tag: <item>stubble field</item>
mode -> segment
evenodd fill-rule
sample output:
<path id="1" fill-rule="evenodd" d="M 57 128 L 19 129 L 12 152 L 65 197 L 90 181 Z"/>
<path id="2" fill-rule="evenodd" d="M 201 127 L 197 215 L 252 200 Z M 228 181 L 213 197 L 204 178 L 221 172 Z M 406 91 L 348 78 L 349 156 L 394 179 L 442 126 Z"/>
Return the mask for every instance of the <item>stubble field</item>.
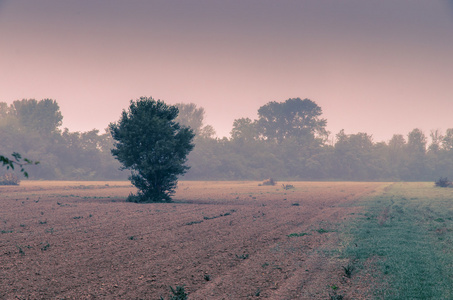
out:
<path id="1" fill-rule="evenodd" d="M 0 299 L 161 299 L 170 299 L 170 287 L 183 286 L 190 299 L 329 299 L 338 293 L 354 299 L 366 299 L 370 292 L 370 277 L 352 281 L 346 275 L 343 267 L 348 265 L 348 260 L 337 255 L 348 242 L 341 233 L 348 220 L 361 213 L 363 207 L 356 204 L 365 198 L 382 191 L 389 183 L 305 182 L 284 182 L 295 187 L 286 191 L 280 184 L 273 186 L 259 186 L 257 182 L 180 182 L 172 203 L 137 204 L 125 202 L 125 197 L 136 190 L 127 182 L 48 182 L 26 181 L 17 187 L 0 187 Z"/>

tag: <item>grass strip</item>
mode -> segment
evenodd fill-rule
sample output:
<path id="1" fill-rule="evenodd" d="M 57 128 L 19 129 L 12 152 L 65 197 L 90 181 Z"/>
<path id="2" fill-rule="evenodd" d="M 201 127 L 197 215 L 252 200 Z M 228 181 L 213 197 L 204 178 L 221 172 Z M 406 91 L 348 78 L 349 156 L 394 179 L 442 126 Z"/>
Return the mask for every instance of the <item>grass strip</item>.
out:
<path id="1" fill-rule="evenodd" d="M 359 272 L 373 272 L 378 287 L 374 292 L 374 296 L 378 299 L 453 299 L 453 189 L 435 188 L 432 183 L 396 183 L 387 188 L 383 193 L 366 201 L 367 211 L 362 217 L 356 219 L 352 225 L 348 245 L 345 250 L 345 257 L 353 261 L 359 266 L 368 265 L 364 262 L 372 262 L 371 270 L 363 270 Z"/>

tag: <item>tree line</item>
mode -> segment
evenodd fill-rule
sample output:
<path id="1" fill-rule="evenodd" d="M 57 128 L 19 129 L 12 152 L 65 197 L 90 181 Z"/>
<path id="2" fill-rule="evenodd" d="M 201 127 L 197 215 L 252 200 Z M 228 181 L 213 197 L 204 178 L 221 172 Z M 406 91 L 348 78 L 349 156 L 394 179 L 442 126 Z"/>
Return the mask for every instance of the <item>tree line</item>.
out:
<path id="1" fill-rule="evenodd" d="M 258 108 L 258 119 L 242 118 L 234 120 L 230 138 L 216 138 L 214 128 L 204 123 L 205 110 L 193 104 L 175 104 L 179 111 L 176 121 L 191 128 L 195 135 L 193 142 L 196 146 L 189 155 L 187 164 L 190 168 L 183 178 L 189 180 L 261 180 L 272 177 L 278 180 L 347 180 L 370 181 L 431 181 L 441 177 L 453 178 L 453 128 L 447 129 L 445 133 L 433 130 L 428 136 L 418 128 L 414 129 L 406 135 L 396 134 L 387 142 L 373 140 L 372 135 L 362 132 L 347 135 L 343 130 L 333 136 L 326 130 L 327 120 L 322 117 L 322 110 L 315 102 L 308 99 L 293 98 L 280 102 L 270 102 Z M 56 101 L 51 99 L 26 99 L 14 101 L 11 105 L 0 103 L 0 155 L 16 152 L 39 163 L 30 173 L 30 179 L 103 180 L 127 179 L 131 172 L 120 170 L 121 165 L 111 154 L 114 142 L 109 129 L 102 133 L 97 130 L 85 132 L 71 132 L 67 129 L 61 129 L 63 117 Z"/>
<path id="2" fill-rule="evenodd" d="M 0 101 L 0 154 L 6 156 L 12 153 L 19 153 L 24 157 L 41 163 L 32 167 L 28 178 L 33 179 L 78 180 L 126 179 L 127 175 L 119 170 L 120 164 L 111 154 L 110 150 L 113 145 L 113 139 L 108 132 L 101 133 L 96 129 L 85 132 L 70 132 L 67 128 L 61 129 L 63 117 L 57 102 L 51 99 L 45 99 L 38 101 L 34 99 L 15 100 L 11 105 Z M 4 168 L 0 168 L 0 175 L 11 171 Z"/>

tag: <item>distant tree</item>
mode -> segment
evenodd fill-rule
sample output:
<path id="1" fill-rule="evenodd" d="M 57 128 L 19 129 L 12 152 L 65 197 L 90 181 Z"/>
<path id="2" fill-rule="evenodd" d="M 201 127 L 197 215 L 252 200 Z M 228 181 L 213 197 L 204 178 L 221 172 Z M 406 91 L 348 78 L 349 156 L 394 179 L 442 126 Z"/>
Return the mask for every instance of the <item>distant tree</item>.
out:
<path id="1" fill-rule="evenodd" d="M 60 111 L 59 106 L 55 100 L 49 99 L 45 99 L 38 101 L 34 99 L 15 100 L 11 106 L 10 113 L 13 113 L 24 127 L 37 131 L 42 134 L 50 134 L 56 131 L 59 126 L 61 126 L 63 117 Z"/>
<path id="2" fill-rule="evenodd" d="M 197 107 L 197 105 L 193 103 L 179 103 L 175 104 L 179 111 L 178 115 L 175 121 L 179 123 L 180 125 L 191 128 L 194 133 L 196 138 L 212 138 L 215 134 L 214 128 L 210 125 L 204 125 L 204 121 L 205 111 L 203 107 Z"/>
<path id="3" fill-rule="evenodd" d="M 3 102 L 0 102 L 0 119 L 6 118 L 9 114 L 10 109 L 7 103 Z"/>
<path id="4" fill-rule="evenodd" d="M 142 97 L 135 101 L 131 100 L 128 111 L 123 111 L 120 120 L 116 123 L 111 123 L 109 126 L 112 136 L 115 141 L 112 153 L 124 167 L 132 171 L 131 181 L 139 190 L 138 195 L 129 197 L 129 201 L 138 202 L 170 202 L 177 183 L 177 176 L 184 174 L 189 167 L 185 166 L 186 157 L 193 148 L 192 140 L 195 133 L 189 128 L 180 126 L 175 120 L 178 114 L 178 108 L 174 106 L 168 106 L 162 101 L 151 98 Z"/>
<path id="5" fill-rule="evenodd" d="M 449 151 L 453 150 L 453 128 L 448 128 L 446 132 L 444 136 L 443 135 L 442 144 L 442 148 L 445 150 Z"/>
<path id="6" fill-rule="evenodd" d="M 236 141 L 245 142 L 249 142 L 257 140 L 259 137 L 259 135 L 256 121 L 253 121 L 249 118 L 242 118 L 238 119 L 235 119 L 233 123 L 233 127 L 231 132 L 231 136 L 232 140 Z"/>
<path id="7" fill-rule="evenodd" d="M 426 152 L 427 139 L 425 135 L 421 130 L 416 128 L 411 131 L 408 135 L 408 141 L 406 147 L 406 174 L 402 175 L 402 179 L 407 180 L 430 180 L 430 172 Z"/>
<path id="8" fill-rule="evenodd" d="M 390 140 L 388 144 L 389 149 L 390 161 L 393 163 L 397 163 L 401 158 L 404 154 L 406 145 L 406 141 L 403 135 L 399 134 L 394 134 L 392 138 Z"/>
<path id="9" fill-rule="evenodd" d="M 430 133 L 431 143 L 428 148 L 429 152 L 432 153 L 437 153 L 441 148 L 441 142 L 442 144 L 443 137 L 440 131 L 438 130 L 432 130 Z"/>
<path id="10" fill-rule="evenodd" d="M 268 140 L 273 140 L 279 143 L 288 138 L 295 138 L 302 142 L 305 140 L 317 138 L 323 140 L 329 135 L 326 129 L 327 120 L 320 118 L 322 110 L 316 103 L 308 99 L 301 100 L 300 98 L 292 98 L 281 103 L 273 101 L 259 108 L 258 113 L 259 117 L 258 122 L 258 127 L 262 136 Z"/>
<path id="11" fill-rule="evenodd" d="M 416 128 L 411 131 L 408 135 L 407 149 L 411 154 L 416 155 L 424 155 L 426 152 L 427 139 L 425 135 L 420 129 Z"/>
<path id="12" fill-rule="evenodd" d="M 406 148 L 406 140 L 402 134 L 394 134 L 388 143 L 388 148 L 387 160 L 389 168 L 390 173 L 393 179 L 400 179 L 402 173 L 407 174 L 406 167 L 408 158 Z"/>
<path id="13" fill-rule="evenodd" d="M 374 156 L 374 144 L 372 138 L 372 136 L 365 133 L 350 134 L 346 135 L 343 129 L 337 135 L 337 141 L 335 145 L 335 152 L 336 170 L 335 174 L 341 179 L 354 180 L 366 180 L 375 179 L 379 174 L 379 164 L 377 161 L 377 157 Z"/>

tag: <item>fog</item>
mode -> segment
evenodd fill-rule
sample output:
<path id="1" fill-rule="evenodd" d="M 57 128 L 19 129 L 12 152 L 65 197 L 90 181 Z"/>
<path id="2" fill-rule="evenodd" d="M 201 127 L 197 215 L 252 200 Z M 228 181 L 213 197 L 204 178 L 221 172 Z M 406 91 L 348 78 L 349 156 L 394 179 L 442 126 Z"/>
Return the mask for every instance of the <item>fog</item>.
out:
<path id="1" fill-rule="evenodd" d="M 208 124 L 205 109 L 194 104 L 177 103 L 179 114 L 175 119 L 183 128 L 190 127 L 195 135 L 193 141 L 195 147 L 188 157 L 187 165 L 191 168 L 183 178 L 191 180 L 262 180 L 266 178 L 293 180 L 410 181 L 433 181 L 441 177 L 453 177 L 453 126 L 445 131 L 435 130 L 428 132 L 415 128 L 405 134 L 394 134 L 388 142 L 380 142 L 373 139 L 372 135 L 365 132 L 351 133 L 342 130 L 332 137 L 327 130 L 328 121 L 323 114 L 322 108 L 315 102 L 309 99 L 291 98 L 280 102 L 269 102 L 259 108 L 256 120 L 246 117 L 234 119 L 231 138 L 216 138 L 212 126 Z M 94 130 L 83 132 L 72 132 L 61 127 L 63 116 L 56 101 L 49 99 L 36 100 L 28 99 L 14 102 L 10 105 L 0 101 L 0 154 L 5 155 L 16 152 L 33 161 L 39 160 L 42 164 L 30 167 L 31 179 L 88 180 L 125 180 L 131 172 L 125 170 L 121 171 L 119 162 L 110 153 L 116 142 L 123 143 L 109 131 L 101 132 Z M 145 141 L 146 148 L 138 151 L 141 157 L 143 150 L 153 152 L 153 143 L 166 141 L 167 136 L 157 141 L 151 133 Z M 126 144 L 141 148 L 141 141 L 135 145 L 138 133 L 140 141 L 143 133 L 131 132 L 121 134 L 133 138 Z M 138 124 L 149 124 L 145 117 Z M 2 167 L 0 175 L 10 171 Z M 154 101 L 150 98 L 140 98 L 148 101 Z"/>
<path id="2" fill-rule="evenodd" d="M 415 128 L 420 128 L 427 136 L 432 128 L 444 131 L 453 126 L 451 120 L 453 62 L 451 55 L 453 48 L 453 10 L 450 1 L 302 1 L 246 1 L 171 1 L 78 1 L 64 2 L 53 0 L 39 1 L 3 0 L 0 4 L 0 100 L 8 104 L 21 99 L 56 99 L 63 115 L 62 129 L 67 127 L 70 132 L 98 129 L 102 133 L 109 123 L 117 119 L 130 100 L 143 96 L 150 96 L 171 103 L 193 103 L 205 109 L 205 123 L 213 126 L 218 137 L 229 136 L 235 119 L 246 117 L 255 120 L 260 107 L 271 101 L 282 101 L 296 97 L 312 99 L 321 107 L 332 138 L 343 128 L 348 135 L 363 132 L 373 136 L 374 141 L 389 141 L 396 132 L 405 136 Z"/>

